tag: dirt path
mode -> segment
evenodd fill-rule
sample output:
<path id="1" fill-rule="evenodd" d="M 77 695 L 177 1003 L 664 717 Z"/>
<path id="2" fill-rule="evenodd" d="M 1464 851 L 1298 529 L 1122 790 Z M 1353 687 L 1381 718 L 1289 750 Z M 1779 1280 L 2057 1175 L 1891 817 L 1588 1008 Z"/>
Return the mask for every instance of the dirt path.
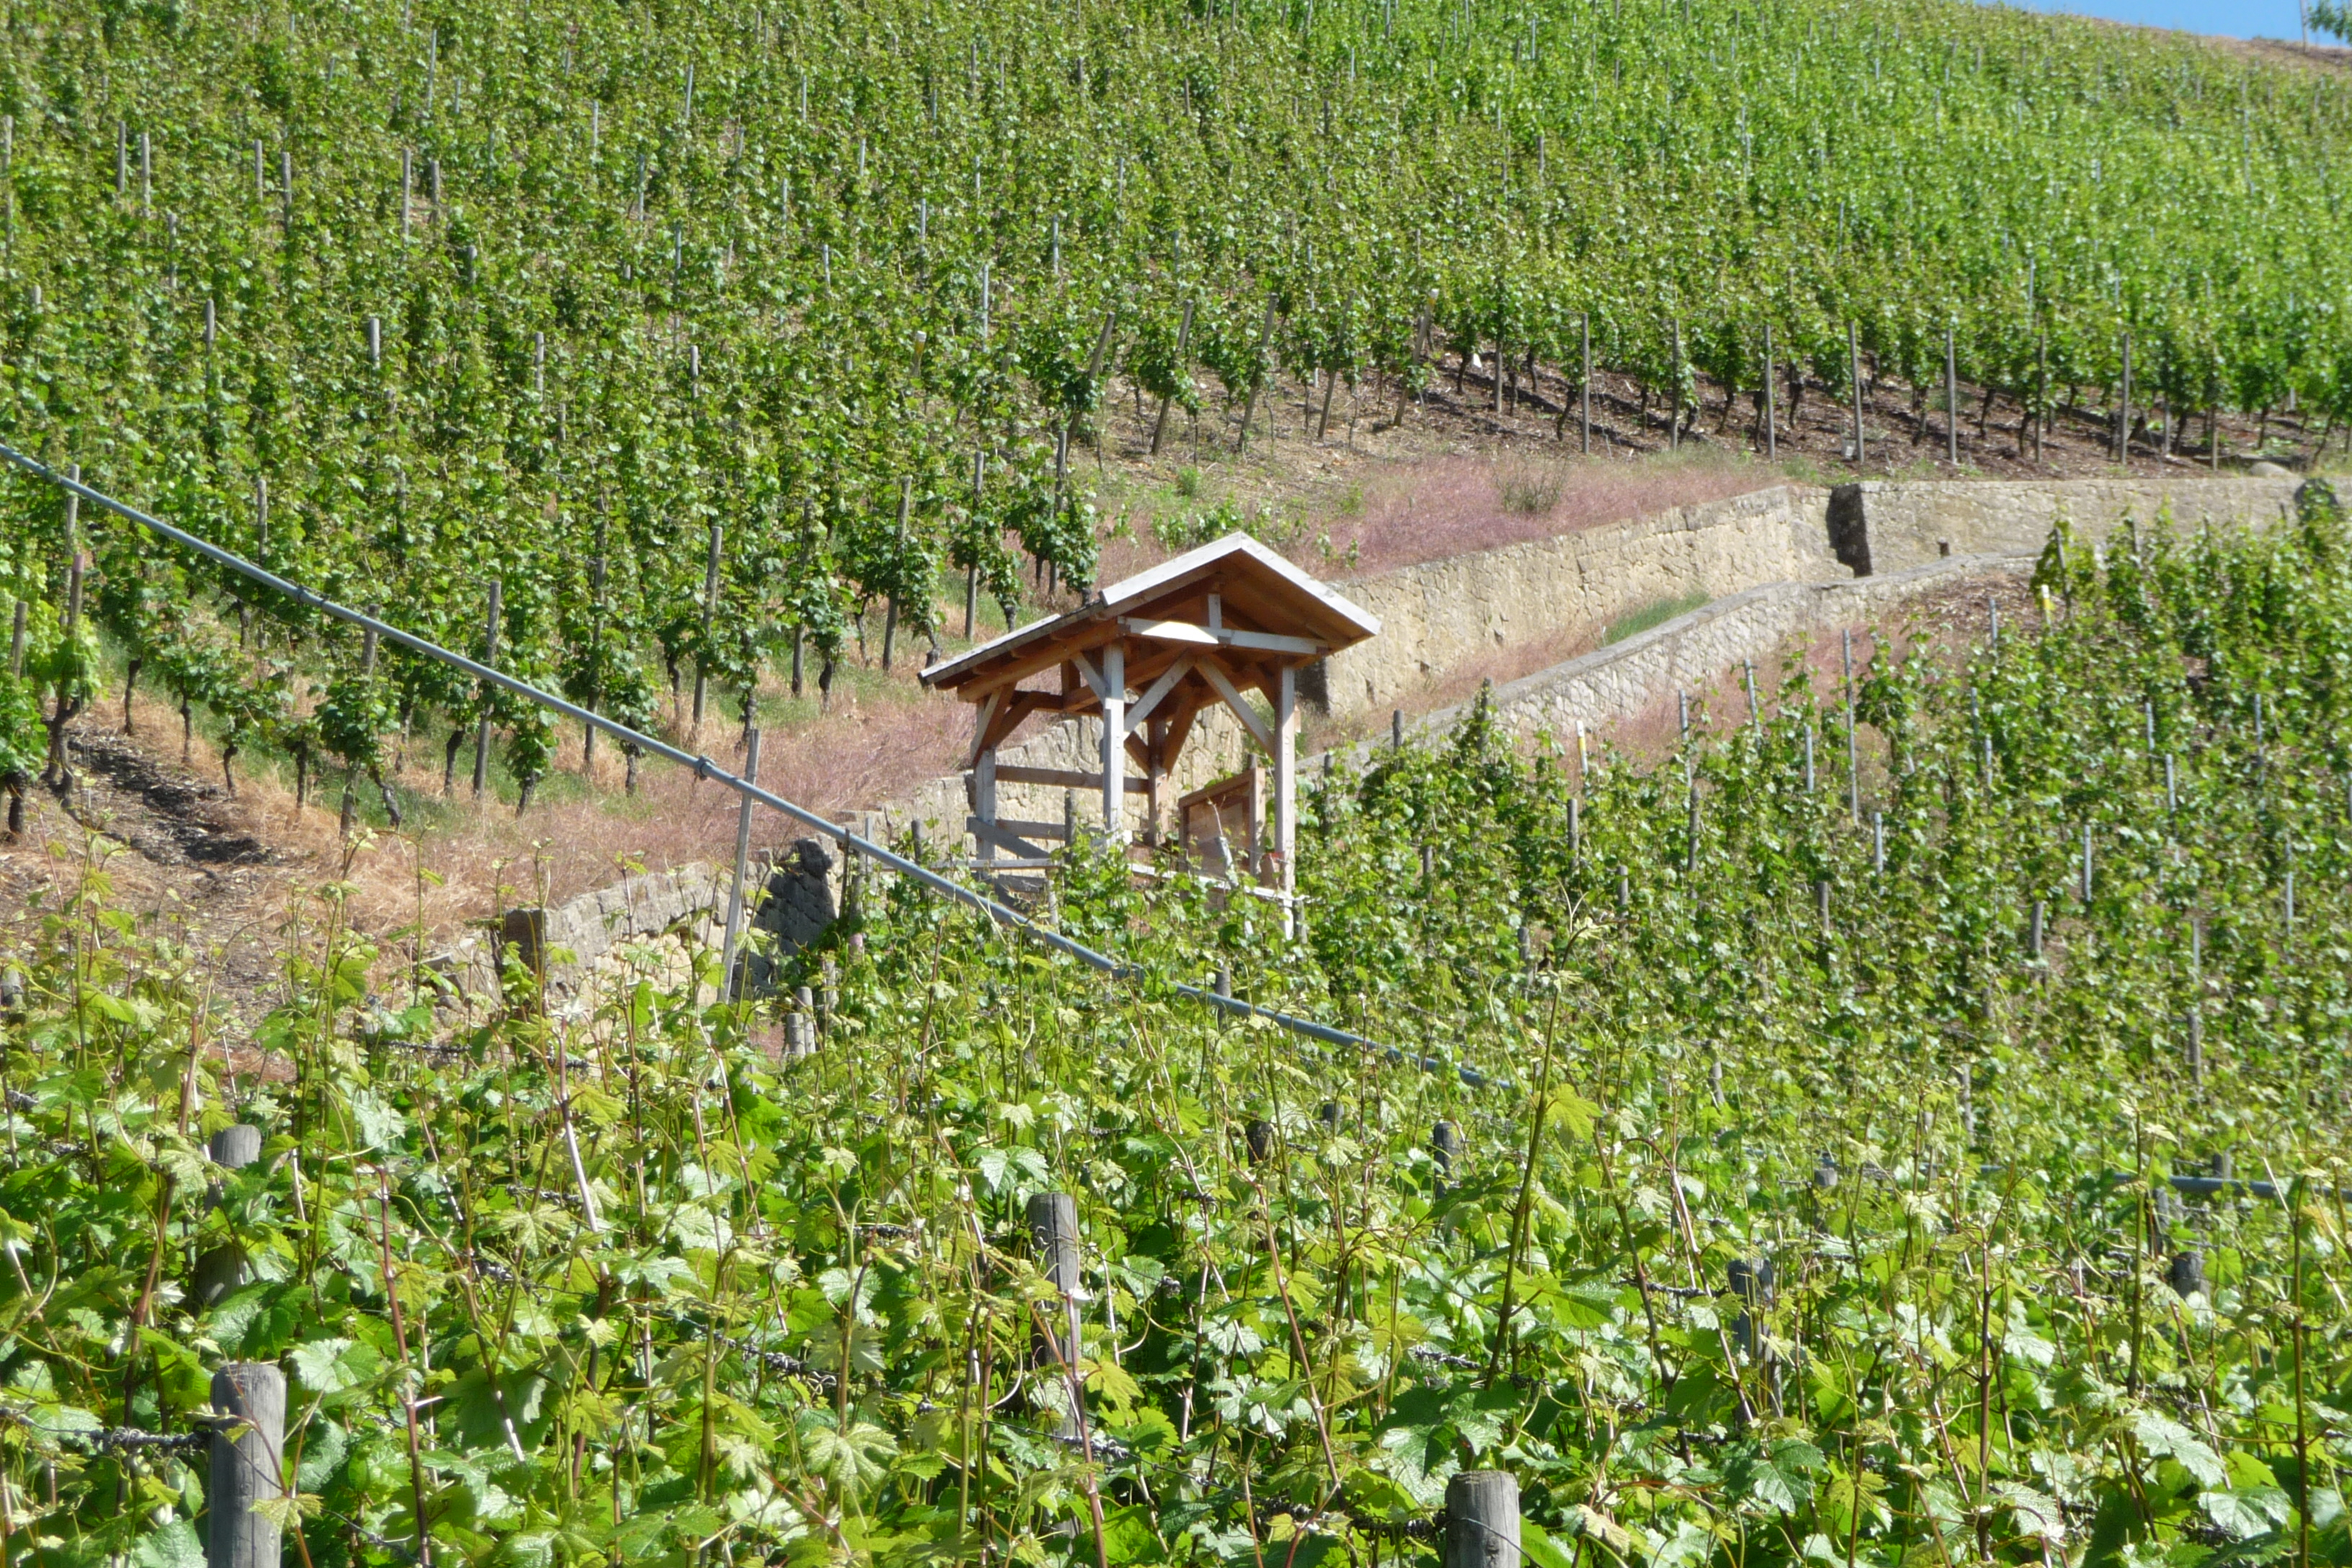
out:
<path id="1" fill-rule="evenodd" d="M 27 791 L 27 828 L 17 844 L 0 843 L 0 903 L 20 922 L 34 921 L 97 878 L 105 902 L 137 918 L 147 931 L 185 944 L 240 1032 L 247 1032 L 275 1001 L 287 921 L 305 889 L 321 878 L 323 856 L 269 831 L 249 803 L 229 800 L 219 782 L 200 778 L 100 717 L 87 716 L 69 730 L 68 750 L 74 782 L 63 790 L 37 783 Z"/>

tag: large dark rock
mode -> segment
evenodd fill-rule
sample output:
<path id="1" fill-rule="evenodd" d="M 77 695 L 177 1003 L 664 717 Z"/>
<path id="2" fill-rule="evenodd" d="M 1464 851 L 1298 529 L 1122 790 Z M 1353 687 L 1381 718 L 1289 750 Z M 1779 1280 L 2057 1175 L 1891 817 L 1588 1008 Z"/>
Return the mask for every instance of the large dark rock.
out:
<path id="1" fill-rule="evenodd" d="M 782 960 L 818 941 L 835 920 L 837 911 L 831 877 L 836 861 L 824 840 L 806 837 L 796 841 L 770 874 L 751 922 L 753 929 L 773 937 L 773 956 L 757 952 L 747 953 L 743 976 L 749 994 L 769 994 L 774 991 Z"/>

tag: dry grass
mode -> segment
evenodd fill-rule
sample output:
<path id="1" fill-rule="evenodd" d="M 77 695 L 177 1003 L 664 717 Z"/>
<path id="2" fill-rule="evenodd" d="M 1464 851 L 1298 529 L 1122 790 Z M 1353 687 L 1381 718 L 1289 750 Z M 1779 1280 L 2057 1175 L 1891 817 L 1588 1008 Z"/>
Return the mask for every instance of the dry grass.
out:
<path id="1" fill-rule="evenodd" d="M 1566 533 L 1748 493 L 1786 481 L 1788 475 L 1744 455 L 1717 445 L 1633 463 L 1621 458 L 1529 456 L 1499 447 L 1450 451 L 1395 463 L 1359 458 L 1354 483 L 1307 506 L 1284 510 L 1235 500 L 1250 531 L 1309 572 L 1340 582 L 1371 576 L 1419 563 Z M 1102 576 L 1111 582 L 1155 565 L 1171 554 L 1150 536 L 1146 513 L 1127 536 L 1105 544 Z"/>
<path id="2" fill-rule="evenodd" d="M 1762 464 L 1716 447 L 1637 464 L 1600 458 L 1535 458 L 1482 454 L 1423 463 L 1368 489 L 1361 516 L 1333 528 L 1334 545 L 1354 550 L 1357 575 L 1370 575 L 1416 563 L 1570 532 L 1747 493 L 1781 482 L 1784 476 Z"/>

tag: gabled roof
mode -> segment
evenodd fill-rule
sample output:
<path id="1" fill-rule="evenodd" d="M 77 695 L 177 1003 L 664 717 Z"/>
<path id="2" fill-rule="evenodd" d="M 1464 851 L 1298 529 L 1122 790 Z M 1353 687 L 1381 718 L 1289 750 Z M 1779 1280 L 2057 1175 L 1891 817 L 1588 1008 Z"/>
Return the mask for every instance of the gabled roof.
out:
<path id="1" fill-rule="evenodd" d="M 1248 535 L 1235 532 L 1103 589 L 1090 601 L 1070 611 L 1017 628 L 922 672 L 925 685 L 956 690 L 976 683 L 989 684 L 1008 670 L 1058 662 L 1050 656 L 1060 648 L 1082 653 L 1120 636 L 1120 621 L 1168 617 L 1201 623 L 1208 594 L 1220 595 L 1223 623 L 1227 628 L 1307 640 L 1319 650 L 1293 656 L 1302 663 L 1378 635 L 1379 620 Z"/>

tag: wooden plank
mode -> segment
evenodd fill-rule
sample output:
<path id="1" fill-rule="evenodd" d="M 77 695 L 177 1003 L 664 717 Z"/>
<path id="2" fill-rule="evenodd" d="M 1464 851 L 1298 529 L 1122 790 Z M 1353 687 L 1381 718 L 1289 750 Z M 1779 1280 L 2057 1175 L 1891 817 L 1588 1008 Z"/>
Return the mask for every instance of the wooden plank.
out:
<path id="1" fill-rule="evenodd" d="M 968 817 L 966 830 L 980 844 L 1010 853 L 1017 858 L 1027 859 L 1050 858 L 1050 850 L 990 825 L 978 817 Z"/>
<path id="2" fill-rule="evenodd" d="M 1157 763 L 1158 770 L 1163 773 L 1172 771 L 1173 763 L 1181 752 L 1203 700 L 1196 689 L 1188 688 L 1180 691 L 1172 702 L 1166 705 L 1174 709 L 1174 712 L 1162 714 L 1168 724 L 1160 744 Z"/>
<path id="3" fill-rule="evenodd" d="M 1224 671 L 1213 661 L 1201 660 L 1196 667 L 1216 690 L 1219 696 L 1244 724 L 1263 752 L 1271 756 L 1275 750 L 1275 739 L 1265 721 L 1250 707 Z"/>
<path id="4" fill-rule="evenodd" d="M 1134 636 L 1201 647 L 1231 647 L 1259 651 L 1286 653 L 1309 658 L 1320 657 L 1328 651 L 1328 645 L 1295 636 L 1213 626 L 1205 627 L 1177 620 L 1126 618 L 1119 623 L 1121 629 Z"/>
<path id="5" fill-rule="evenodd" d="M 954 688 L 958 696 L 965 700 L 977 703 L 988 692 L 1017 686 L 1022 680 L 1067 663 L 1072 653 L 1069 645 L 1061 641 L 1046 641 L 1034 647 L 997 671 Z M 1099 647 L 1118 636 L 1116 625 L 1106 622 L 1085 630 L 1086 648 Z M 1072 635 L 1079 635 L 1074 627 Z"/>
<path id="6" fill-rule="evenodd" d="M 1309 658 L 1321 657 L 1328 651 L 1326 645 L 1305 638 L 1286 635 L 1238 630 L 1226 632 L 1224 639 L 1229 645 L 1238 648 L 1293 654 Z"/>
<path id="7" fill-rule="evenodd" d="M 1064 701 L 1060 694 L 1046 691 L 1015 690 L 991 695 L 996 705 L 984 738 L 983 749 L 992 749 L 1002 744 L 1028 715 L 1041 710 L 1058 709 Z"/>
<path id="8" fill-rule="evenodd" d="M 1121 629 L 1132 635 L 1155 639 L 1213 647 L 1219 645 L 1220 639 L 1217 634 L 1206 628 L 1181 621 L 1166 620 L 1150 621 L 1130 618 L 1120 621 Z"/>
<path id="9" fill-rule="evenodd" d="M 1131 736 L 1148 721 L 1155 709 L 1191 670 L 1192 662 L 1188 658 L 1179 658 L 1129 709 L 1126 719 L 1126 733 Z"/>
<path id="10" fill-rule="evenodd" d="M 1101 779 L 1098 773 L 1076 770 L 1000 763 L 995 770 L 995 777 L 1000 784 L 1054 785 L 1076 789 L 1100 790 Z M 1129 778 L 1126 784 L 1129 793 L 1145 793 L 1149 786 L 1140 778 Z"/>
<path id="11" fill-rule="evenodd" d="M 1001 833 L 1061 841 L 1067 841 L 1066 823 L 1003 818 L 999 817 L 992 826 Z M 971 816 L 967 818 L 966 830 L 970 832 L 989 825 L 984 817 Z"/>
<path id="12" fill-rule="evenodd" d="M 990 749 L 989 732 L 1003 700 L 1003 693 L 992 691 L 980 704 L 975 718 L 972 741 L 966 764 L 967 770 L 976 766 L 982 754 Z"/>

